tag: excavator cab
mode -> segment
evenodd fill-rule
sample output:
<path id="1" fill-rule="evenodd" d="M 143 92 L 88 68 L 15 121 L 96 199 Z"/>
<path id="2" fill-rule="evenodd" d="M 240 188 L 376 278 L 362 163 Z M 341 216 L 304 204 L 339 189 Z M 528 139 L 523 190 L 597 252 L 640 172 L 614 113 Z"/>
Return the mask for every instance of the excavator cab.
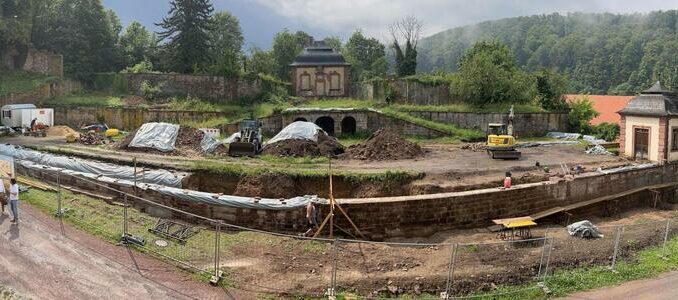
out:
<path id="1" fill-rule="evenodd" d="M 513 134 L 513 108 L 512 106 L 509 115 L 509 123 L 508 125 L 501 123 L 492 123 L 488 124 L 487 133 L 487 141 L 486 143 L 488 155 L 494 159 L 519 159 L 521 156 L 521 152 L 517 151 L 515 146 L 516 144 L 516 140 Z"/>

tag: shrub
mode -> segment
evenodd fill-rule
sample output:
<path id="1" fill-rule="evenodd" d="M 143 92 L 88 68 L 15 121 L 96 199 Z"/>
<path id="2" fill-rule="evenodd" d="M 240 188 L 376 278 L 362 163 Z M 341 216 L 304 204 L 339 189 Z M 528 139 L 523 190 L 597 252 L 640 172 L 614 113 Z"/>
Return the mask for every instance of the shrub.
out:
<path id="1" fill-rule="evenodd" d="M 582 99 L 577 99 L 569 104 L 570 108 L 568 119 L 572 131 L 584 134 L 588 134 L 592 132 L 592 127 L 589 122 L 600 114 L 593 108 L 593 104 L 585 95 Z"/>
<path id="2" fill-rule="evenodd" d="M 140 88 L 140 92 L 142 96 L 148 100 L 153 100 L 157 99 L 160 95 L 162 91 L 161 89 L 162 85 L 162 84 L 156 85 L 158 86 L 153 86 L 149 81 L 145 80 L 141 83 Z"/>
<path id="3" fill-rule="evenodd" d="M 606 140 L 607 141 L 612 141 L 616 140 L 620 132 L 620 128 L 618 124 L 610 123 L 605 122 L 598 125 L 592 127 L 592 132 L 597 138 Z"/>

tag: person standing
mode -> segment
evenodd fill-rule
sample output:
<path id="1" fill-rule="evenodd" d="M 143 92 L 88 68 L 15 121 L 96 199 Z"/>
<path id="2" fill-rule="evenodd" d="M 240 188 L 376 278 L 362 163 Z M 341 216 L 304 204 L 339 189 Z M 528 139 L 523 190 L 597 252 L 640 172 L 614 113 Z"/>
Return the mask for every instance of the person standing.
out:
<path id="1" fill-rule="evenodd" d="M 15 178 L 10 179 L 11 186 L 10 184 L 9 195 L 9 201 L 10 209 L 12 212 L 13 216 L 12 223 L 18 223 L 18 219 L 19 191 L 19 187 Z"/>
<path id="2" fill-rule="evenodd" d="M 5 206 L 8 204 L 7 201 L 7 197 L 5 188 L 4 184 L 4 180 L 0 179 L 0 204 L 2 208 L 0 214 L 4 214 L 5 210 Z"/>
<path id="3" fill-rule="evenodd" d="M 510 171 L 507 171 L 505 174 L 505 176 L 503 184 L 503 188 L 507 189 L 511 188 L 512 184 L 512 175 Z"/>

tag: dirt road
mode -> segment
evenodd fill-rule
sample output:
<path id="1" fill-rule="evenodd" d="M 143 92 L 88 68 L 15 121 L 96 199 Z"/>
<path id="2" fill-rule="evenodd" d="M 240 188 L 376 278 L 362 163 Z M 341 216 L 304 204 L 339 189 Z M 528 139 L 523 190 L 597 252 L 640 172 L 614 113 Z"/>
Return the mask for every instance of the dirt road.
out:
<path id="1" fill-rule="evenodd" d="M 25 203 L 21 203 L 21 223 L 13 226 L 7 213 L 0 215 L 0 286 L 10 287 L 19 295 L 36 299 L 132 299 L 136 298 L 149 299 L 228 299 L 230 295 L 223 290 L 192 279 L 190 274 L 182 272 L 175 267 L 135 252 L 122 246 L 115 246 L 76 230 L 66 224 L 62 226 L 58 221 L 36 210 Z"/>
<path id="2" fill-rule="evenodd" d="M 601 300 L 605 299 L 616 300 L 622 299 L 653 300 L 667 300 L 676 299 L 678 292 L 678 270 L 661 275 L 658 278 L 628 282 L 618 286 L 606 288 L 574 294 L 562 299 L 567 300 Z"/>

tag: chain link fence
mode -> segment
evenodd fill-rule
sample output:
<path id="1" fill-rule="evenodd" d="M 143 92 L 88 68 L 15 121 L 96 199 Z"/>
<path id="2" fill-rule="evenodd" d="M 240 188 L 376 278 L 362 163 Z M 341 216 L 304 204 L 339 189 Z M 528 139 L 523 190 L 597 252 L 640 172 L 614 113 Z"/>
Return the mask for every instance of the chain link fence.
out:
<path id="1" fill-rule="evenodd" d="M 401 243 L 338 239 L 309 238 L 250 229 L 203 217 L 153 202 L 99 183 L 93 179 L 77 178 L 91 182 L 93 189 L 111 197 L 99 200 L 84 197 L 64 196 L 64 191 L 73 189 L 63 184 L 73 175 L 55 172 L 44 179 L 56 185 L 55 202 L 49 204 L 57 216 L 111 240 L 115 240 L 165 259 L 182 267 L 223 280 L 227 287 L 257 294 L 272 294 L 296 297 L 334 297 L 338 295 L 355 295 L 364 298 L 384 298 L 406 294 L 448 299 L 500 298 L 532 290 L 536 293 L 548 292 L 548 279 L 555 269 L 565 270 L 583 266 L 604 266 L 613 271 L 621 261 L 632 262 L 637 259 L 639 251 L 653 246 L 662 249 L 666 257 L 666 242 L 678 237 L 678 219 L 655 220 L 615 226 L 600 226 L 603 238 L 589 239 L 573 237 L 562 227 L 535 231 L 537 238 L 505 241 L 493 238 L 486 241 L 470 243 Z M 144 202 L 143 211 L 133 203 Z M 519 286 L 520 289 L 501 289 L 507 286 Z"/>

